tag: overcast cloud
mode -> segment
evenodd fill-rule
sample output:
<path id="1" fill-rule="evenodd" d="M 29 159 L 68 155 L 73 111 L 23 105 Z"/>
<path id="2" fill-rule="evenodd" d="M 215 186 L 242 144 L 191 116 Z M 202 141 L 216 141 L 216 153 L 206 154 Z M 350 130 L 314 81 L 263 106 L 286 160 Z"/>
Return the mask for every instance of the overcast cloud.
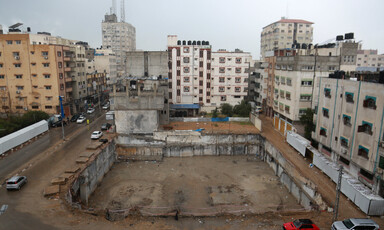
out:
<path id="1" fill-rule="evenodd" d="M 259 59 L 260 49 L 260 34 L 263 27 L 278 20 L 283 16 L 290 18 L 302 19 L 314 22 L 314 43 L 321 43 L 338 35 L 350 32 L 354 32 L 357 41 L 363 40 L 363 49 L 378 49 L 380 54 L 384 52 L 384 30 L 382 24 L 384 20 L 384 0 L 234 0 L 135 0 L 125 0 L 126 21 L 136 27 L 137 49 L 148 50 L 166 50 L 167 35 L 178 35 L 180 40 L 209 40 L 214 50 L 223 49 L 232 50 L 238 48 L 251 53 L 255 59 Z M 51 32 L 53 35 L 71 39 L 86 41 L 93 47 L 101 47 L 101 23 L 112 4 L 112 0 L 0 0 L 0 24 L 5 28 L 18 22 L 24 23 L 24 29 L 31 26 L 33 34 L 39 31 Z M 120 0 L 116 0 L 118 14 L 120 18 Z"/>

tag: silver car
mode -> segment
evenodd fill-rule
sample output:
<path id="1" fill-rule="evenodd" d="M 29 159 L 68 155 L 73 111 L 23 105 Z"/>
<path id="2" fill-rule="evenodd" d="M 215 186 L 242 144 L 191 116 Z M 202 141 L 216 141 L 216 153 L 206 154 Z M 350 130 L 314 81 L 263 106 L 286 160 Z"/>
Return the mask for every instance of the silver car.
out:
<path id="1" fill-rule="evenodd" d="M 374 230 L 379 230 L 379 225 L 372 220 L 371 219 L 367 219 L 361 218 L 363 219 L 354 218 L 350 218 L 352 219 L 346 219 L 342 221 L 337 221 L 332 224 L 332 230 L 342 230 L 355 229 Z"/>
<path id="2" fill-rule="evenodd" d="M 23 185 L 27 183 L 27 177 L 25 176 L 14 176 L 7 181 L 6 185 L 6 189 L 9 190 L 20 190 L 20 189 Z"/>

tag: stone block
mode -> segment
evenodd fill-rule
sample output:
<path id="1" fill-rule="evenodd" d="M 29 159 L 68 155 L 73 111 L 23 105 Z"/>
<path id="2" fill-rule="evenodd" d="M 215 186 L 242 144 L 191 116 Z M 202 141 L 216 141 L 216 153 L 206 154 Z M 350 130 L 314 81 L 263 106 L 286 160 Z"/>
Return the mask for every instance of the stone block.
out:
<path id="1" fill-rule="evenodd" d="M 58 177 L 53 179 L 52 178 L 51 183 L 53 185 L 65 185 L 67 181 L 67 179 L 65 178 Z"/>
<path id="2" fill-rule="evenodd" d="M 58 194 L 60 191 L 60 185 L 51 185 L 53 186 L 49 186 L 44 189 L 44 196 L 52 196 Z"/>

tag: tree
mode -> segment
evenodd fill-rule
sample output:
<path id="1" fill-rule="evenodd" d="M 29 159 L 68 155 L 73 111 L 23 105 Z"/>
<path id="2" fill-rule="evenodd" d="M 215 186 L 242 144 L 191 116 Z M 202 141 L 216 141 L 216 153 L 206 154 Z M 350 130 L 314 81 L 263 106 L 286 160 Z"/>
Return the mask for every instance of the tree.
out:
<path id="1" fill-rule="evenodd" d="M 229 103 L 225 103 L 221 105 L 221 113 L 229 117 L 232 117 L 233 113 L 233 109 L 232 105 L 228 104 Z"/>
<path id="2" fill-rule="evenodd" d="M 21 118 L 21 122 L 23 127 L 25 127 L 33 124 L 42 120 L 47 120 L 49 117 L 50 116 L 46 113 L 42 111 L 28 111 L 27 113 L 23 114 L 23 116 Z"/>
<path id="3" fill-rule="evenodd" d="M 244 100 L 242 100 L 241 103 L 235 106 L 234 106 L 233 110 L 234 114 L 238 115 L 242 117 L 248 117 L 250 112 L 251 112 L 251 105 L 247 102 Z"/>
<path id="4" fill-rule="evenodd" d="M 309 140 L 311 140 L 311 132 L 314 131 L 315 131 L 315 125 L 313 122 L 313 120 L 314 110 L 307 108 L 307 109 L 304 114 L 300 117 L 300 122 L 303 126 L 304 124 L 304 137 Z"/>
<path id="5" fill-rule="evenodd" d="M 212 116 L 213 118 L 217 118 L 218 116 L 218 110 L 216 107 L 212 112 Z"/>

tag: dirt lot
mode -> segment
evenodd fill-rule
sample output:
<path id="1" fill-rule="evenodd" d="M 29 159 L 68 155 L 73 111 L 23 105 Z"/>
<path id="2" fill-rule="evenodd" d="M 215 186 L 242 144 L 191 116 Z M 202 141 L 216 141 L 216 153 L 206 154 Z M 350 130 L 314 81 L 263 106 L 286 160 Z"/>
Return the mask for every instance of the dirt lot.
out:
<path id="1" fill-rule="evenodd" d="M 203 133 L 228 133 L 243 134 L 250 133 L 255 134 L 261 132 L 250 122 L 172 122 L 168 125 L 162 127 L 165 129 L 178 130 L 194 130 L 203 128 Z"/>
<path id="2" fill-rule="evenodd" d="M 181 215 L 193 215 L 202 216 L 216 214 L 223 211 L 238 214 L 242 211 L 256 213 L 263 213 L 271 211 L 304 210 L 293 197 L 279 181 L 267 164 L 244 156 L 218 157 L 206 157 L 176 158 L 165 158 L 163 162 L 139 162 L 129 163 L 123 162 L 116 164 L 103 180 L 101 186 L 97 188 L 94 194 L 90 199 L 90 206 L 100 209 L 125 209 L 136 206 L 143 210 L 142 213 L 150 216 L 168 213 L 178 209 Z"/>

